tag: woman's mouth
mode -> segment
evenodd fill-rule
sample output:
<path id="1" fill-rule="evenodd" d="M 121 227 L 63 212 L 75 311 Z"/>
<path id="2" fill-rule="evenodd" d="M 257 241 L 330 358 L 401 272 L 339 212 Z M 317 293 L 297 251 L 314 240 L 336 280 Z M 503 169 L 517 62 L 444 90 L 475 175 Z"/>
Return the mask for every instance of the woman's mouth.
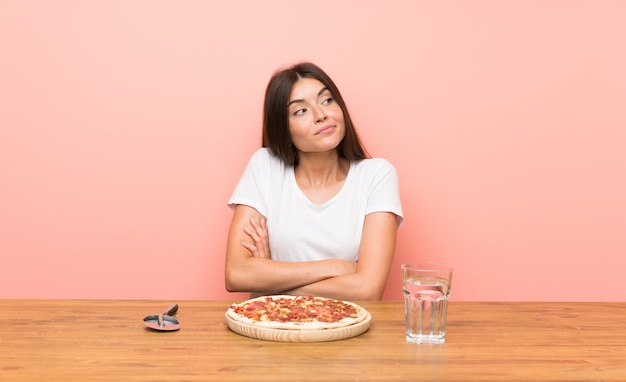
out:
<path id="1" fill-rule="evenodd" d="M 328 133 L 332 131 L 335 127 L 334 125 L 328 125 L 330 126 L 326 126 L 314 133 L 316 134 L 313 135 L 318 135 Z"/>

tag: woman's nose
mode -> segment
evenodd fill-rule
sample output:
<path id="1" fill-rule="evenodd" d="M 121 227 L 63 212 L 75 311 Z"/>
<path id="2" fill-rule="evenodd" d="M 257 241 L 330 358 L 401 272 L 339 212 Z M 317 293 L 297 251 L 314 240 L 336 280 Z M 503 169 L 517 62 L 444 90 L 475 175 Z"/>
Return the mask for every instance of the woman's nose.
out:
<path id="1" fill-rule="evenodd" d="M 327 118 L 327 116 L 323 109 L 319 107 L 318 107 L 316 108 L 315 109 L 315 122 L 317 123 L 325 121 Z"/>

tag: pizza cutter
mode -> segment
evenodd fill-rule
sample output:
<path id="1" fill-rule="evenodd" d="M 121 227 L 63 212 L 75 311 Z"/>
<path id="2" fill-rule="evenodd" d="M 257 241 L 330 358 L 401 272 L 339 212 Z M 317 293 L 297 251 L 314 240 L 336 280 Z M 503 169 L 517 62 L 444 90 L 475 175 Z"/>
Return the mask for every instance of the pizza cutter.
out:
<path id="1" fill-rule="evenodd" d="M 178 311 L 178 306 L 175 302 L 163 312 L 157 315 L 149 315 L 144 318 L 144 322 L 145 326 L 151 329 L 159 331 L 175 331 L 180 329 L 179 321 L 172 316 Z"/>

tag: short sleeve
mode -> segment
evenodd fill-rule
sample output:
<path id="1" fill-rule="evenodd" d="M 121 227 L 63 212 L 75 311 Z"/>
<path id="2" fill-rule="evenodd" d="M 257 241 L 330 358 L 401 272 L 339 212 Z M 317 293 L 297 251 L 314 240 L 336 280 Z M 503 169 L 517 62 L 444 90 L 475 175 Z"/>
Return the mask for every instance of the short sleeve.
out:
<path id="1" fill-rule="evenodd" d="M 268 204 L 267 197 L 268 193 L 267 188 L 270 183 L 271 162 L 273 158 L 267 149 L 258 149 L 251 157 L 235 189 L 227 204 L 232 208 L 236 205 L 240 204 L 249 206 L 254 208 L 263 215 L 267 215 Z"/>
<path id="2" fill-rule="evenodd" d="M 368 194 L 368 198 L 366 214 L 377 212 L 392 212 L 398 216 L 398 226 L 402 225 L 404 218 L 400 196 L 398 176 L 394 166 L 386 160 L 381 158 L 377 158 L 372 160 L 370 171 L 372 170 L 370 188 Z"/>

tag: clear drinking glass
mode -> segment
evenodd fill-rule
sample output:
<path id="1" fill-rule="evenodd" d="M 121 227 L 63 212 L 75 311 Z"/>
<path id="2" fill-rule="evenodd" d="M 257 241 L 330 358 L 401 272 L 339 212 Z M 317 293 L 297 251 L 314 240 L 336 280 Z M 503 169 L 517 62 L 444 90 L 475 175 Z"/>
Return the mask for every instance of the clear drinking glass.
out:
<path id="1" fill-rule="evenodd" d="M 417 263 L 401 264 L 402 279 L 405 307 L 406 331 L 406 338 L 407 342 L 422 344 L 441 344 L 445 342 L 448 299 L 450 294 L 452 273 L 452 268 L 444 264 L 428 263 Z"/>

